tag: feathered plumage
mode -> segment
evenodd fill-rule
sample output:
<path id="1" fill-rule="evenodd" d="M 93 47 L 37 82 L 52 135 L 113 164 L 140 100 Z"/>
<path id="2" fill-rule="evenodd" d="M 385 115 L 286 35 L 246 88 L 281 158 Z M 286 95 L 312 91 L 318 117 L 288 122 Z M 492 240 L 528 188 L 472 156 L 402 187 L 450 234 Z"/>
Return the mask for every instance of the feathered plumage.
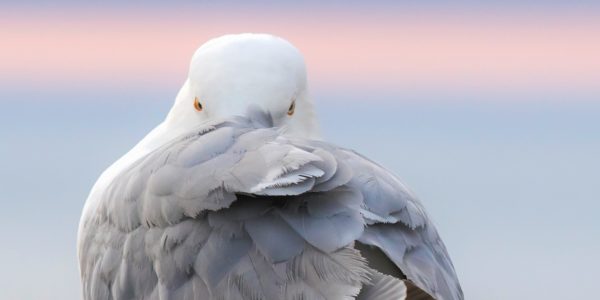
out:
<path id="1" fill-rule="evenodd" d="M 93 195 L 96 205 L 88 216 L 82 220 L 79 249 L 84 298 L 92 299 L 351 299 L 364 288 L 359 299 L 388 299 L 406 294 L 406 287 L 400 279 L 375 270 L 354 246 L 356 241 L 379 249 L 417 286 L 438 299 L 463 299 L 462 293 L 452 265 L 442 242 L 420 203 L 394 175 L 375 163 L 354 152 L 325 142 L 284 136 L 274 125 L 271 116 L 256 109 L 245 117 L 235 117 L 209 123 L 184 133 L 143 156 L 116 174 L 103 190 Z"/>

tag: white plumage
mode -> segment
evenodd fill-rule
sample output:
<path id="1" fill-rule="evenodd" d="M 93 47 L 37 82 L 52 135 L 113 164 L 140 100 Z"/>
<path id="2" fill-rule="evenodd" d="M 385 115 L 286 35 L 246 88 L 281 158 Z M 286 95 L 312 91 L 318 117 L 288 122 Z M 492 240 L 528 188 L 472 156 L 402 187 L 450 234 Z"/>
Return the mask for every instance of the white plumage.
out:
<path id="1" fill-rule="evenodd" d="M 279 38 L 261 34 L 227 35 L 210 41 L 198 49 L 192 60 L 189 75 L 166 119 L 137 145 L 103 173 L 93 188 L 84 208 L 79 230 L 78 252 L 85 299 L 354 299 L 385 299 L 410 296 L 405 279 L 439 299 L 463 299 L 462 292 L 445 248 L 419 201 L 387 170 L 356 153 L 319 140 L 316 119 L 307 90 L 305 66 L 301 54 L 289 43 Z"/>

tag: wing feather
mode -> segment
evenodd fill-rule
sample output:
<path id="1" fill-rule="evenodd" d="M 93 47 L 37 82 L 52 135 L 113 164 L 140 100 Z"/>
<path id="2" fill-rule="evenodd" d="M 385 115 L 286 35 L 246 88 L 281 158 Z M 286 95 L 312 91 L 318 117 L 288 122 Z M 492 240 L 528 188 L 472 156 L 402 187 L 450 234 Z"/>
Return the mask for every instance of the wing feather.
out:
<path id="1" fill-rule="evenodd" d="M 351 151 L 345 150 L 340 150 L 339 155 L 344 157 L 357 173 L 362 174 L 353 178 L 349 185 L 361 190 L 365 199 L 363 215 L 367 218 L 367 226 L 363 235 L 358 239 L 363 243 L 379 247 L 402 271 L 417 286 L 436 298 L 441 299 L 464 299 L 461 288 L 448 254 L 433 224 L 426 214 L 421 204 L 411 192 L 392 174 L 377 164 Z"/>
<path id="2" fill-rule="evenodd" d="M 355 153 L 324 142 L 292 139 L 281 134 L 267 114 L 257 112 L 249 118 L 235 118 L 211 123 L 174 139 L 135 162 L 115 177 L 105 190 L 93 194 L 100 204 L 90 218 L 83 220 L 79 251 L 85 298 L 212 299 L 349 299 L 355 297 L 374 272 L 353 245 L 355 241 L 378 247 L 419 287 L 440 299 L 462 299 L 462 293 L 445 249 L 422 206 L 397 178 L 378 165 Z M 401 292 L 386 278 L 377 295 Z"/>

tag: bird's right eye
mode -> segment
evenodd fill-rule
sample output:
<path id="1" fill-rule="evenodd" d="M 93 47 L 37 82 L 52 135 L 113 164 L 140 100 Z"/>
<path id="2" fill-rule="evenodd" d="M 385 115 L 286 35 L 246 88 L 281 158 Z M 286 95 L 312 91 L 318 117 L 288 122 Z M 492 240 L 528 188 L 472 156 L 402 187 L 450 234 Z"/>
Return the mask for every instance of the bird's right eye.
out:
<path id="1" fill-rule="evenodd" d="M 195 97 L 194 102 L 194 108 L 198 111 L 202 111 L 203 109 L 203 107 L 198 98 L 199 97 Z"/>

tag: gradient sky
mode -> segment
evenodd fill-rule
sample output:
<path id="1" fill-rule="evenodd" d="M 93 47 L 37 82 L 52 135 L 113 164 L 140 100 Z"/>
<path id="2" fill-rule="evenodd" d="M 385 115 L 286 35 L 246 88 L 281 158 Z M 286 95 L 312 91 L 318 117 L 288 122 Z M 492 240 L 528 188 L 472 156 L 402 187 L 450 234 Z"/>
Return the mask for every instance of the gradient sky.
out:
<path id="1" fill-rule="evenodd" d="M 62 9 L 35 9 L 28 7 L 16 7 L 0 11 L 0 34 L 3 38 L 3 48 L 0 57 L 1 80 L 8 82 L 31 82 L 37 85 L 63 85 L 74 80 L 79 83 L 100 81 L 108 85 L 153 84 L 178 83 L 183 79 L 189 58 L 197 46 L 209 38 L 232 32 L 270 32 L 287 38 L 301 49 L 305 55 L 313 81 L 320 86 L 358 84 L 373 87 L 427 89 L 433 86 L 448 88 L 481 89 L 492 88 L 515 89 L 552 86 L 558 89 L 575 88 L 596 88 L 600 78 L 600 63 L 597 58 L 600 48 L 600 19 L 595 10 L 540 10 L 474 9 L 468 10 L 419 7 L 391 7 L 387 4 L 381 6 L 361 6 L 351 9 L 342 9 L 329 6 L 318 10 L 316 5 L 293 6 L 284 10 L 267 6 L 195 6 L 184 10 L 169 6 L 140 8 L 111 6 L 98 8 L 74 7 L 67 5 Z"/>
<path id="2" fill-rule="evenodd" d="M 362 153 L 395 171 L 420 196 L 445 240 L 468 299 L 541 299 L 588 298 L 595 293 L 600 271 L 600 189 L 600 55 L 600 5 L 595 1 L 478 1 L 435 1 L 428 4 L 337 2 L 311 1 L 300 3 L 265 1 L 251 4 L 229 1 L 219 4 L 204 2 L 131 2 L 125 5 L 119 1 L 95 2 L 57 1 L 43 4 L 27 1 L 16 3 L 0 2 L 0 145 L 0 235 L 3 241 L 0 250 L 0 299 L 80 299 L 80 290 L 75 252 L 77 226 L 83 202 L 99 173 L 130 148 L 163 118 L 187 72 L 187 64 L 196 47 L 208 39 L 222 34 L 253 31 L 275 33 L 293 42 L 305 55 L 324 138 Z"/>

